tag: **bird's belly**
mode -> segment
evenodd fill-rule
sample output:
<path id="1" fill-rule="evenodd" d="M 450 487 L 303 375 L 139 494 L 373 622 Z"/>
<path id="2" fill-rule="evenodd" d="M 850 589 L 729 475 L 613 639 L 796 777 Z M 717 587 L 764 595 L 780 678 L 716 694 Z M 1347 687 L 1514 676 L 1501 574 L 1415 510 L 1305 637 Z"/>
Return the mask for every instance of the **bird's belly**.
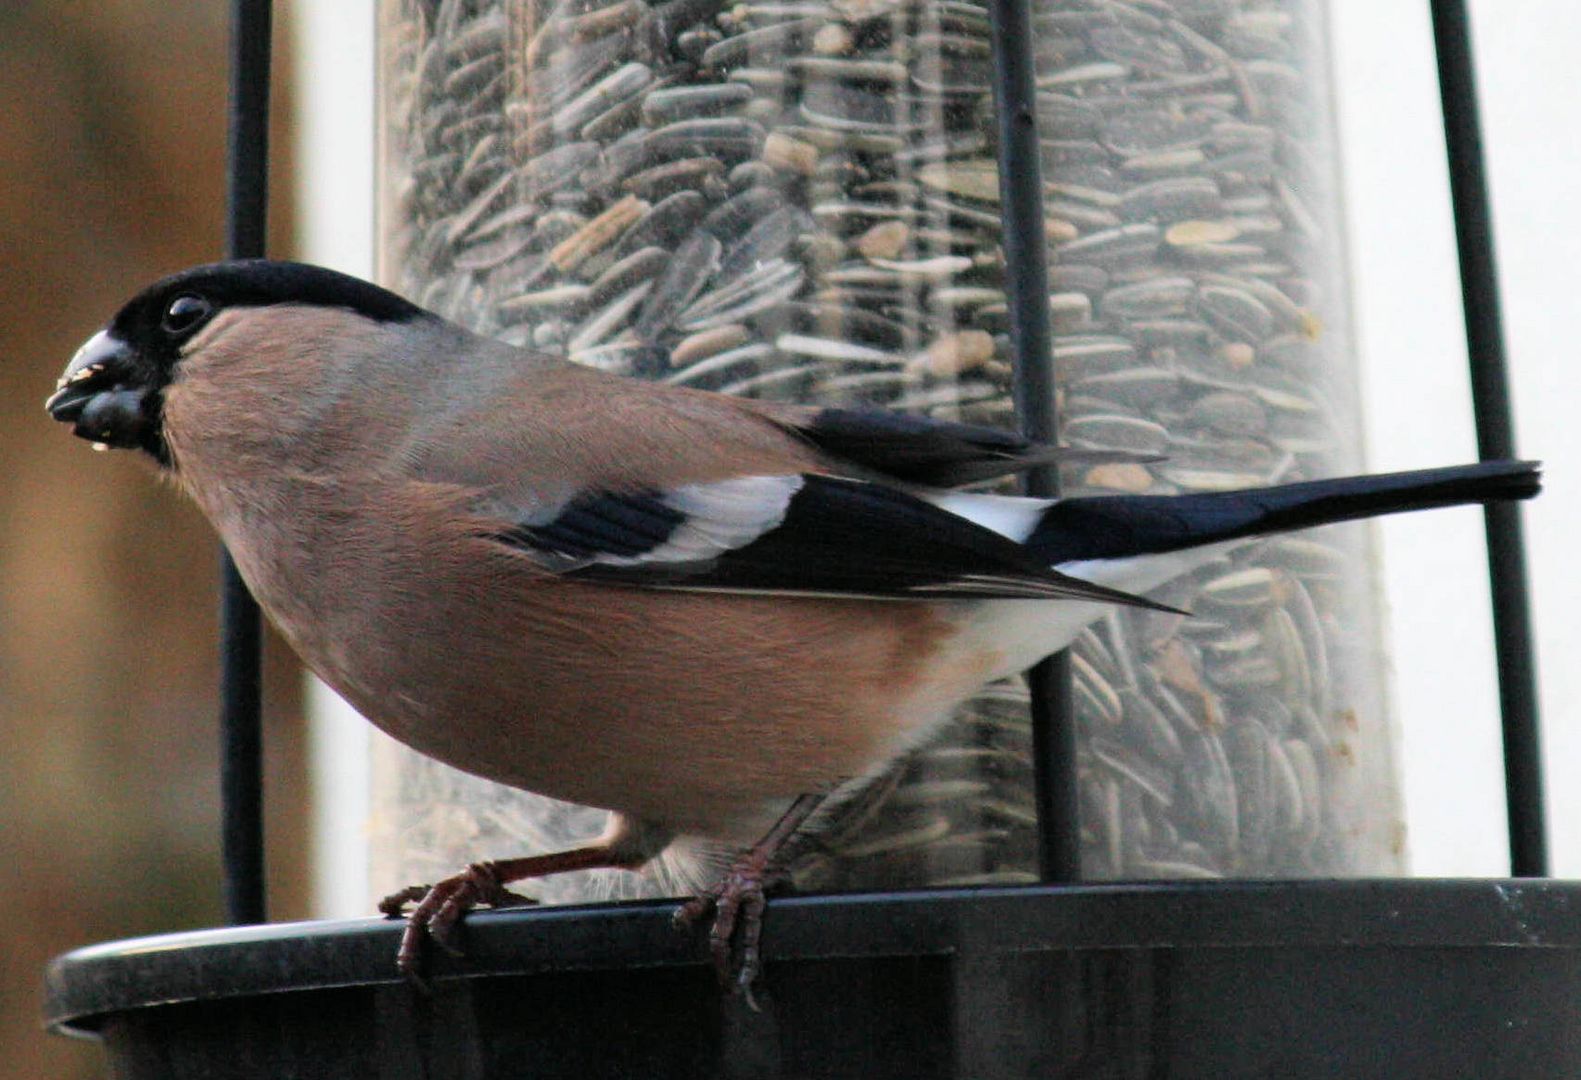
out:
<path id="1" fill-rule="evenodd" d="M 534 576 L 440 614 L 432 603 L 389 614 L 382 631 L 353 638 L 319 638 L 301 649 L 310 664 L 374 723 L 415 749 L 471 773 L 557 798 L 622 811 L 682 832 L 749 841 L 762 824 L 766 806 L 869 774 L 915 743 L 980 683 L 989 663 L 952 654 L 956 625 L 943 606 L 656 592 L 549 580 Z"/>

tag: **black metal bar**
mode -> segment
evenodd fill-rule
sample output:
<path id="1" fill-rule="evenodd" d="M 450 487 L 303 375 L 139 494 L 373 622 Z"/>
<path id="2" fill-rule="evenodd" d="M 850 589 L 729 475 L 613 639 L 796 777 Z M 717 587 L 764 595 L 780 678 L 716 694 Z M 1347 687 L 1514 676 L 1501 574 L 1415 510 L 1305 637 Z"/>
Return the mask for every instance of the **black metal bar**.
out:
<path id="1" fill-rule="evenodd" d="M 1058 440 L 1047 263 L 1047 245 L 1036 112 L 1032 37 L 1027 0 L 990 0 L 995 77 L 994 90 L 998 130 L 998 165 L 1008 306 L 1015 363 L 1015 400 L 1021 430 L 1031 438 L 1051 444 Z M 1033 668 L 1028 677 L 1031 690 L 1036 807 L 1039 821 L 1039 876 L 1046 882 L 1068 882 L 1080 879 L 1079 816 L 1075 762 L 1075 738 L 1068 657 L 1062 653 Z M 1026 477 L 1029 495 L 1058 495 L 1058 475 L 1054 468 L 1041 468 Z"/>
<path id="2" fill-rule="evenodd" d="M 259 610 L 227 552 L 221 552 L 221 750 L 222 836 L 225 901 L 229 920 L 239 925 L 266 921 L 262 795 L 261 685 L 261 631 Z M 231 81 L 229 109 L 227 229 L 226 250 L 229 258 L 261 257 L 264 253 L 267 216 L 269 86 L 272 12 L 270 0 L 233 0 L 231 32 Z"/>
<path id="3" fill-rule="evenodd" d="M 1458 249 L 1479 454 L 1482 459 L 1514 458 L 1516 451 L 1494 244 L 1467 9 L 1464 0 L 1432 0 L 1432 11 Z M 1548 866 L 1535 658 L 1520 511 L 1513 503 L 1489 504 L 1485 518 L 1502 714 L 1511 865 L 1514 876 L 1547 876 Z"/>

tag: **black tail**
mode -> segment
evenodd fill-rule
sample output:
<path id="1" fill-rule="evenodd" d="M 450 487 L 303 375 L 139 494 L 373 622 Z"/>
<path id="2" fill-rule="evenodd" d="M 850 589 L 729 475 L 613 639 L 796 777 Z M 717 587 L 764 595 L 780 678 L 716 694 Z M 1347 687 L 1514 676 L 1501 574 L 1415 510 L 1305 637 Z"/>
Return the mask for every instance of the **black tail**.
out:
<path id="1" fill-rule="evenodd" d="M 1191 495 L 1079 497 L 1062 500 L 1049 509 L 1027 542 L 1028 548 L 1052 564 L 1176 550 L 1216 542 L 1400 512 L 1464 504 L 1530 498 L 1541 490 L 1538 462 L 1492 461 L 1473 465 L 1305 482 L 1273 487 Z"/>

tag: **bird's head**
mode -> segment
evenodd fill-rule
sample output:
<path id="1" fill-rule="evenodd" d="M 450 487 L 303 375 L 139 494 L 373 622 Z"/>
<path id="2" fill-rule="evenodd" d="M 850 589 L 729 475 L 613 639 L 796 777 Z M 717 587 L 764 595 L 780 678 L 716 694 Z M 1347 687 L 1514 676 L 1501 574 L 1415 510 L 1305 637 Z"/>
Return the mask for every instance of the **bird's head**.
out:
<path id="1" fill-rule="evenodd" d="M 172 463 L 163 432 L 162 413 L 166 388 L 179 378 L 184 364 L 203 347 L 209 330 L 226 314 L 281 305 L 308 305 L 378 322 L 406 322 L 428 314 L 399 296 L 361 280 L 316 266 L 264 260 L 242 260 L 195 267 L 160 280 L 135 296 L 101 329 L 80 346 L 44 405 L 54 420 L 71 424 L 75 435 L 106 447 L 144 450 L 166 467 Z"/>

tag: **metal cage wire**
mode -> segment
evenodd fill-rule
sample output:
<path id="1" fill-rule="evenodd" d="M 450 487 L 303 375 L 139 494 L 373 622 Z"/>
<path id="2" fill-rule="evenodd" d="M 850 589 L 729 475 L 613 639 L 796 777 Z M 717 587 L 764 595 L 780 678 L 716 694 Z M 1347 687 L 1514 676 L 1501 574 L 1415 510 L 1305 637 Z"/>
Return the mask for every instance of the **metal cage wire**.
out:
<path id="1" fill-rule="evenodd" d="M 1046 245 L 1043 239 L 1040 167 L 1030 20 L 1025 0 L 990 0 L 1002 220 L 1018 420 L 1026 436 L 1048 443 L 1056 439 Z M 1513 425 L 1468 18 L 1464 0 L 1431 0 L 1460 266 L 1479 454 L 1483 459 L 1515 457 Z M 1520 511 L 1509 503 L 1485 508 L 1500 694 L 1512 873 L 1520 878 L 1548 873 L 1534 652 Z M 225 898 L 231 923 L 253 923 L 265 920 L 259 612 L 227 556 L 222 565 L 222 780 Z M 272 0 L 233 0 L 226 254 L 235 259 L 264 255 Z M 1073 723 L 1068 663 L 1056 656 L 1031 672 L 1040 878 L 1049 883 L 1081 879 Z M 1057 495 L 1057 477 L 1047 468 L 1027 478 L 1032 494 Z"/>
<path id="2" fill-rule="evenodd" d="M 221 772 L 224 897 L 229 920 L 239 925 L 266 921 L 261 712 L 261 621 L 258 605 L 247 590 L 227 552 L 221 554 Z M 229 121 L 227 161 L 226 252 L 229 259 L 263 257 L 266 247 L 269 119 L 272 13 L 272 0 L 233 0 L 231 12 Z"/>

